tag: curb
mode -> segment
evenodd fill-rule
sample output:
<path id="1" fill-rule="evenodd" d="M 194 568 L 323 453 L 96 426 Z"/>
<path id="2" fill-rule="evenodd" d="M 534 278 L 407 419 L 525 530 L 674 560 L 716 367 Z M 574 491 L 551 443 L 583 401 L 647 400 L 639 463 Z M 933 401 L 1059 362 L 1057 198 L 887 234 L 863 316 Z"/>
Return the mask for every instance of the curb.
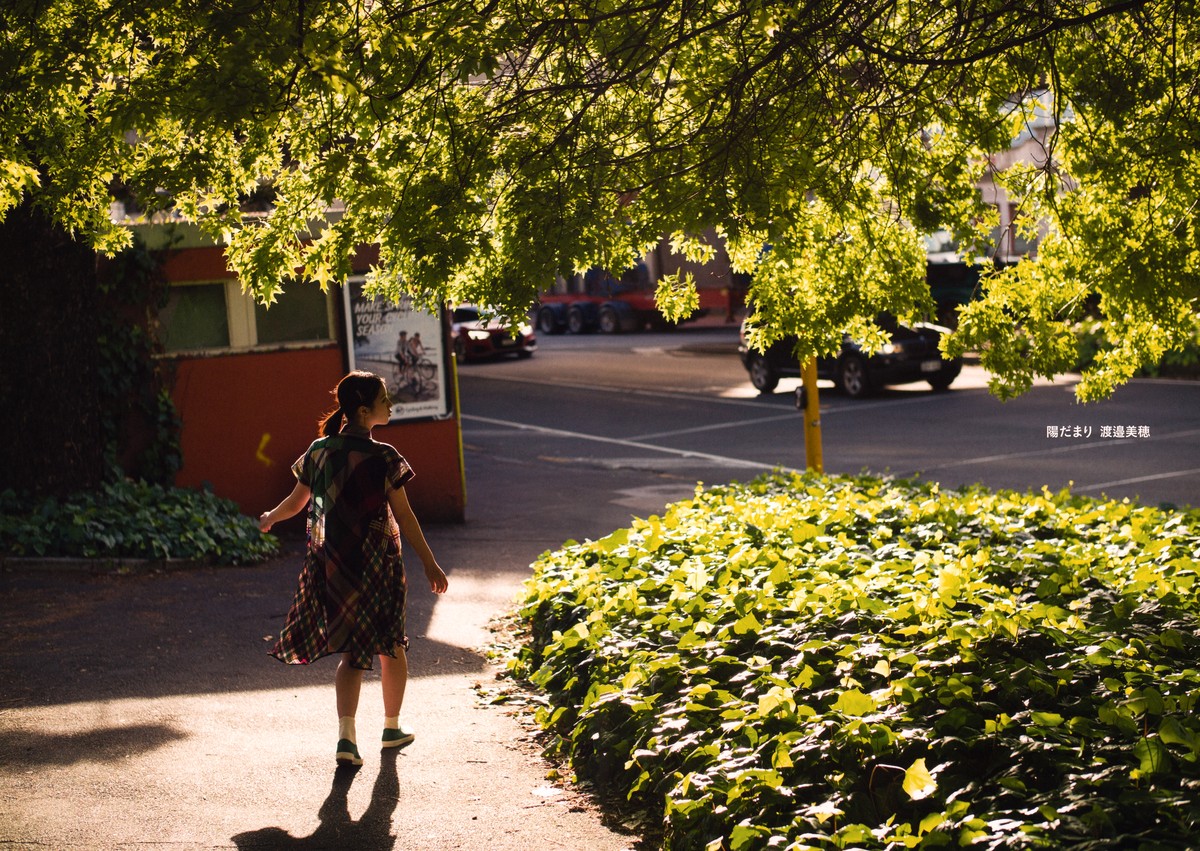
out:
<path id="1" fill-rule="evenodd" d="M 127 575 L 188 570 L 212 566 L 210 561 L 198 559 L 170 558 L 164 559 L 134 558 L 29 557 L 0 557 L 0 573 L 48 572 L 57 573 L 85 573 L 91 575 Z"/>
<path id="2" fill-rule="evenodd" d="M 706 343 L 686 344 L 671 349 L 680 353 L 702 355 L 735 356 L 739 353 L 737 341 L 728 343 Z"/>

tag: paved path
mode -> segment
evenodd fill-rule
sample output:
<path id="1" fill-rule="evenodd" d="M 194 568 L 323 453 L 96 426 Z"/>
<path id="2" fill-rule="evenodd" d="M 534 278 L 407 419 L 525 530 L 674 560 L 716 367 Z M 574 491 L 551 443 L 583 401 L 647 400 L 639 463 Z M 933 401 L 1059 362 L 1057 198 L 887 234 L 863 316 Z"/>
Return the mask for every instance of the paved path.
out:
<path id="1" fill-rule="evenodd" d="M 357 725 L 366 765 L 356 772 L 338 772 L 334 765 L 333 659 L 302 668 L 284 666 L 265 655 L 293 594 L 299 555 L 294 540 L 281 559 L 252 568 L 205 568 L 153 575 L 109 576 L 16 571 L 0 578 L 0 849 L 456 849 L 614 851 L 635 847 L 637 837 L 607 826 L 582 797 L 553 785 L 521 725 L 502 708 L 480 702 L 475 686 L 494 684 L 494 670 L 478 650 L 489 642 L 488 621 L 509 607 L 535 556 L 571 537 L 597 536 L 623 523 L 629 509 L 589 506 L 586 482 L 555 490 L 525 469 L 518 486 L 504 462 L 468 453 L 470 521 L 462 526 L 429 527 L 426 534 L 450 576 L 450 593 L 436 602 L 425 586 L 410 595 L 411 672 L 403 718 L 419 735 L 410 747 L 385 755 L 373 747 L 382 712 L 377 675 L 368 676 Z"/>

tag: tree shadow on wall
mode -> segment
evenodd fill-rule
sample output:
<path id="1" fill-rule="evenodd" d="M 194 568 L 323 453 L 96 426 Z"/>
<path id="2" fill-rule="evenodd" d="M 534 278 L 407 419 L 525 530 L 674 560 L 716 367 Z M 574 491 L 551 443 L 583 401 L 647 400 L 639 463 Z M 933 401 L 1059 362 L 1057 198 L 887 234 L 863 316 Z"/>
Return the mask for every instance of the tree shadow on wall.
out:
<path id="1" fill-rule="evenodd" d="M 352 766 L 339 766 L 335 772 L 330 792 L 317 814 L 321 823 L 309 837 L 295 837 L 280 827 L 269 827 L 236 835 L 232 839 L 239 851 L 307 851 L 351 849 L 366 851 L 391 851 L 395 846 L 396 838 L 392 831 L 392 817 L 397 807 L 399 792 L 397 765 L 398 750 L 394 749 L 382 752 L 380 767 L 368 807 L 359 820 L 351 820 L 348 805 L 349 791 L 360 769 Z"/>

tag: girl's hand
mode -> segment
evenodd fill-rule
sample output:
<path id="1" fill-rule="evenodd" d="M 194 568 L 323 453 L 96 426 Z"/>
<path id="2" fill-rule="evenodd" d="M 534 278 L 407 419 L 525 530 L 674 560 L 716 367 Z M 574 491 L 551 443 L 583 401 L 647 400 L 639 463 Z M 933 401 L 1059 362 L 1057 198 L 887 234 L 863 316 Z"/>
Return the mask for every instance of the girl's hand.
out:
<path id="1" fill-rule="evenodd" d="M 436 562 L 425 565 L 425 572 L 430 585 L 431 590 L 436 594 L 442 594 L 446 592 L 448 587 L 448 580 L 445 574 L 438 564 Z"/>
<path id="2" fill-rule="evenodd" d="M 261 532 L 268 533 L 275 523 L 289 519 L 299 513 L 308 503 L 311 493 L 310 487 L 297 482 L 292 491 L 281 503 L 274 508 L 260 515 L 258 525 Z"/>

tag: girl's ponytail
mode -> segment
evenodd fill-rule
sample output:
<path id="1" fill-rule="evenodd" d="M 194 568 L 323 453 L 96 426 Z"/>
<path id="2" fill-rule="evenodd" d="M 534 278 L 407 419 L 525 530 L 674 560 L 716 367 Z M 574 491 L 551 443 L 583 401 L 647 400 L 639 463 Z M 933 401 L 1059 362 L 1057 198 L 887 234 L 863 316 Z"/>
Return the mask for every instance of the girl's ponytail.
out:
<path id="1" fill-rule="evenodd" d="M 337 408 L 324 415 L 318 422 L 319 436 L 332 436 L 338 434 L 349 417 L 349 413 L 363 406 L 370 407 L 378 396 L 381 388 L 386 389 L 386 385 L 380 376 L 364 371 L 354 371 L 344 376 L 332 392 L 338 403 Z"/>
<path id="2" fill-rule="evenodd" d="M 318 431 L 320 436 L 331 436 L 336 434 L 341 430 L 345 417 L 340 407 L 325 414 L 318 422 Z"/>

